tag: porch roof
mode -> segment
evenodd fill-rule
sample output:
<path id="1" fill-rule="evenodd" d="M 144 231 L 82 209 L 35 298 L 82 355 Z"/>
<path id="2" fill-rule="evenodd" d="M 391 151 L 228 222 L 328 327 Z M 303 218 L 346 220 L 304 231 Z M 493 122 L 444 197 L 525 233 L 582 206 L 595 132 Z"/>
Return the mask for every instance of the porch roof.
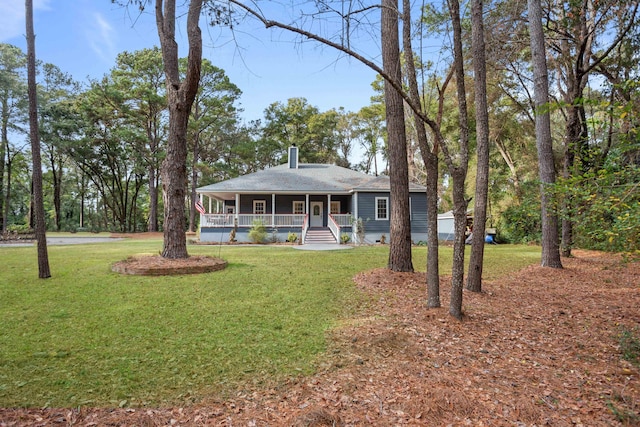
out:
<path id="1" fill-rule="evenodd" d="M 390 182 L 388 176 L 374 176 L 334 165 L 324 164 L 299 164 L 297 168 L 290 168 L 288 164 L 284 164 L 239 177 L 198 188 L 196 192 L 222 198 L 226 195 L 238 193 L 242 194 L 251 193 L 269 193 L 348 194 L 358 191 L 390 191 Z M 419 185 L 411 184 L 410 191 L 425 191 L 425 187 Z"/>

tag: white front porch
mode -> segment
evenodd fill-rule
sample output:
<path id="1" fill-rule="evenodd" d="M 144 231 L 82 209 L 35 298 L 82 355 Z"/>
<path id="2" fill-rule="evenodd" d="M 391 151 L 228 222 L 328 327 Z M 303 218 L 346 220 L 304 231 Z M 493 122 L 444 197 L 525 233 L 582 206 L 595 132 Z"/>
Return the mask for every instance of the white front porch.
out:
<path id="1" fill-rule="evenodd" d="M 306 214 L 201 214 L 201 226 L 219 228 L 237 227 L 248 228 L 252 227 L 255 222 L 260 222 L 266 227 L 270 228 L 287 227 L 303 227 L 307 216 Z M 331 214 L 330 217 L 340 227 L 347 227 L 352 225 L 352 214 Z"/>

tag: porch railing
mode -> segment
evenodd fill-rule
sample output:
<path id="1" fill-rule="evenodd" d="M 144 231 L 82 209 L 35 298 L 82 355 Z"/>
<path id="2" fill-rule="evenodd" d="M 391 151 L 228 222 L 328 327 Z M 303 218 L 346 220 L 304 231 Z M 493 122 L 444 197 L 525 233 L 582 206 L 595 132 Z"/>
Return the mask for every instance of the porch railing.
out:
<path id="1" fill-rule="evenodd" d="M 208 227 L 234 227 L 234 214 L 201 214 L 201 226 Z"/>
<path id="2" fill-rule="evenodd" d="M 305 214 L 239 214 L 237 223 L 238 227 L 252 227 L 255 221 L 260 221 L 266 227 L 302 227 L 306 216 Z M 201 224 L 206 227 L 233 227 L 235 214 L 203 214 L 201 217 Z"/>
<path id="3" fill-rule="evenodd" d="M 350 214 L 331 214 L 330 217 L 332 217 L 337 225 L 340 227 L 343 227 L 352 226 L 353 218 L 354 217 Z"/>
<path id="4" fill-rule="evenodd" d="M 340 242 L 340 227 L 334 217 L 334 215 L 329 215 L 327 223 L 328 227 L 334 236 L 337 242 Z"/>

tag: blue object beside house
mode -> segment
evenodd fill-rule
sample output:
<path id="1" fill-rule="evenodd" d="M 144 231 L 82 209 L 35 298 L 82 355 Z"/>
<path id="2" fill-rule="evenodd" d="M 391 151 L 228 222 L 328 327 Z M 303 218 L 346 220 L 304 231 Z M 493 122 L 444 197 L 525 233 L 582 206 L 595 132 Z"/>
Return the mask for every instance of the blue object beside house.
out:
<path id="1" fill-rule="evenodd" d="M 250 242 L 248 234 L 255 221 L 262 222 L 270 234 L 275 233 L 279 241 L 285 241 L 290 232 L 296 233 L 303 244 L 314 243 L 340 243 L 341 236 L 346 233 L 353 243 L 376 243 L 384 234 L 389 242 L 391 205 L 390 181 L 388 176 L 373 176 L 330 164 L 306 164 L 298 162 L 298 147 L 289 147 L 288 163 L 217 183 L 198 188 L 197 192 L 206 210 L 200 217 L 200 242 L 228 242 L 231 230 L 235 229 L 235 239 L 239 242 Z M 426 187 L 414 184 L 410 184 L 410 197 L 411 232 L 413 241 L 426 241 L 427 226 L 426 215 Z M 354 224 L 360 218 L 365 228 L 364 242 L 359 242 Z"/>

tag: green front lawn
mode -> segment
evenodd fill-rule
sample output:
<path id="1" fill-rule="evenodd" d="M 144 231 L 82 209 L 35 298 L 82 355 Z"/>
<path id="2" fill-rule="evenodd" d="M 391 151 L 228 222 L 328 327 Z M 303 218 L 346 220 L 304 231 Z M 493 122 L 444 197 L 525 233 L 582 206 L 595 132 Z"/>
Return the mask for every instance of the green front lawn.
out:
<path id="1" fill-rule="evenodd" d="M 189 253 L 220 256 L 230 263 L 225 270 L 209 274 L 166 277 L 121 276 L 110 271 L 111 264 L 135 253 L 156 253 L 162 248 L 159 241 L 128 240 L 109 243 L 48 247 L 53 278 L 38 280 L 35 248 L 0 248 L 0 407 L 159 405 L 193 402 L 210 395 L 224 396 L 245 381 L 261 384 L 311 372 L 325 348 L 325 333 L 341 319 L 355 314 L 360 296 L 350 280 L 357 272 L 387 265 L 388 247 L 364 247 L 343 251 L 317 252 L 299 251 L 290 247 L 238 246 L 189 246 Z M 539 261 L 539 248 L 522 246 L 487 246 L 485 277 L 501 275 Z M 426 249 L 415 248 L 414 265 L 417 270 L 425 269 Z M 449 274 L 451 250 L 443 247 L 441 274 Z"/>

